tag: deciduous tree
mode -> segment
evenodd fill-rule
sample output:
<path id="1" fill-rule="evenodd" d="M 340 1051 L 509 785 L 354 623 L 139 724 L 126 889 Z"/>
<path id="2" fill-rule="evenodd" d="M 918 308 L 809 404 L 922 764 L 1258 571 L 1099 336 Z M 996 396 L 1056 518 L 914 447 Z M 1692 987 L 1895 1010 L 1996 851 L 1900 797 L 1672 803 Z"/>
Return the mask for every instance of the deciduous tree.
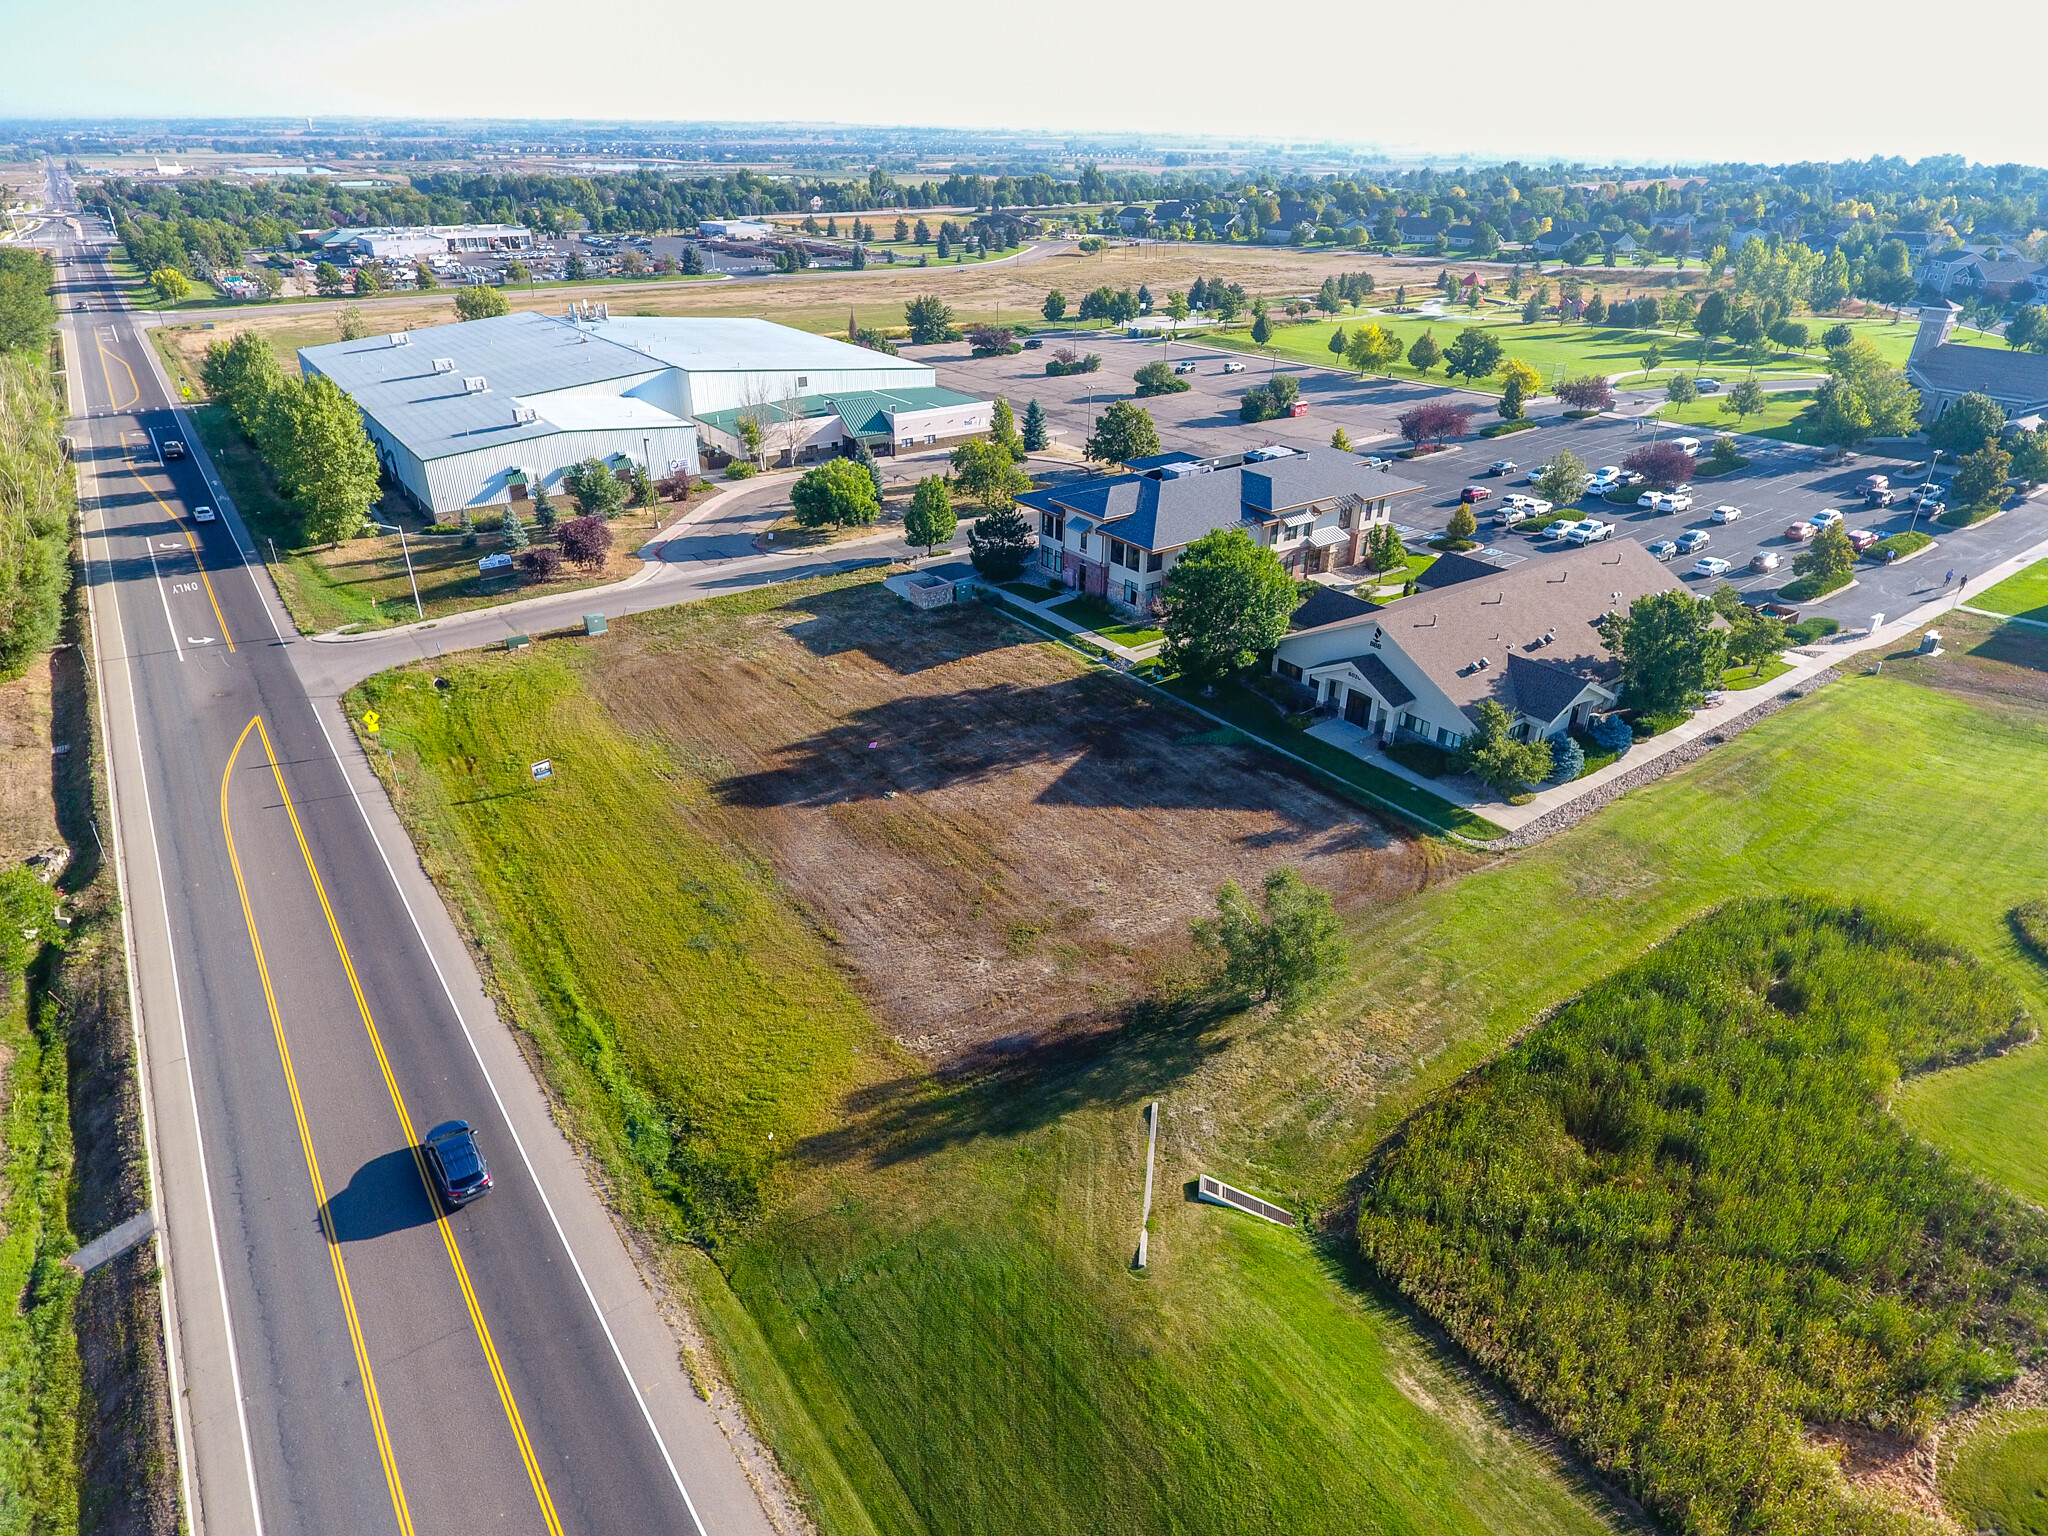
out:
<path id="1" fill-rule="evenodd" d="M 1662 490 L 1690 480 L 1695 468 L 1693 456 L 1673 442 L 1656 442 L 1637 449 L 1623 459 L 1623 467 L 1642 476 L 1648 486 Z"/>
<path id="2" fill-rule="evenodd" d="M 907 541 L 926 547 L 928 556 L 940 543 L 950 543 L 957 529 L 957 521 L 945 477 L 933 474 L 919 481 L 903 522 Z"/>
<path id="3" fill-rule="evenodd" d="M 1358 327 L 1352 332 L 1345 349 L 1345 360 L 1361 374 L 1383 370 L 1402 356 L 1402 345 L 1397 335 L 1379 324 L 1369 322 Z"/>
<path id="4" fill-rule="evenodd" d="M 1673 589 L 1635 598 L 1627 614 L 1610 613 L 1599 623 L 1602 636 L 1618 663 L 1624 703 L 1640 712 L 1658 714 L 1697 707 L 1709 690 L 1718 686 L 1725 659 L 1725 636 L 1713 626 L 1717 615 L 1712 601 Z"/>
<path id="5" fill-rule="evenodd" d="M 1814 536 L 1808 546 L 1794 559 L 1794 571 L 1797 576 L 1811 580 L 1824 591 L 1840 585 L 1848 579 L 1855 561 L 1855 550 L 1841 524 L 1837 523 L 1823 529 Z"/>
<path id="6" fill-rule="evenodd" d="M 811 528 L 834 526 L 866 526 L 875 523 L 881 510 L 869 473 L 849 458 L 834 458 L 809 470 L 797 480 L 790 490 L 793 515 L 800 526 Z"/>
<path id="7" fill-rule="evenodd" d="M 1160 595 L 1161 622 L 1166 638 L 1162 654 L 1167 668 L 1188 678 L 1207 682 L 1279 642 L 1297 602 L 1294 582 L 1271 549 L 1255 544 L 1241 526 L 1212 530 L 1188 546 L 1167 576 Z"/>
<path id="8" fill-rule="evenodd" d="M 960 444 L 952 451 L 951 464 L 954 477 L 961 490 L 983 507 L 992 511 L 1010 506 L 1018 494 L 1031 488 L 1031 480 L 1017 465 L 1006 446 L 989 440 L 975 440 Z"/>
<path id="9" fill-rule="evenodd" d="M 2005 412 L 1985 394 L 1971 392 L 1956 400 L 1927 430 L 1930 443 L 1956 459 L 1964 457 L 1999 439 L 2006 423 Z"/>
<path id="10" fill-rule="evenodd" d="M 1397 424 L 1404 439 L 1415 445 L 1439 444 L 1466 431 L 1474 411 L 1473 406 L 1438 400 L 1424 402 L 1398 417 Z"/>
<path id="11" fill-rule="evenodd" d="M 1469 327 L 1460 331 L 1444 354 L 1444 361 L 1448 377 L 1475 380 L 1493 376 L 1502 364 L 1503 349 L 1498 337 L 1481 328 Z"/>
<path id="12" fill-rule="evenodd" d="M 952 310 L 936 295 L 922 295 L 905 304 L 905 318 L 910 331 L 910 340 L 915 344 L 928 344 L 958 339 L 958 332 L 954 329 Z"/>
<path id="13" fill-rule="evenodd" d="M 2012 456 L 1996 445 L 1988 444 L 1959 461 L 1952 483 L 1952 493 L 1960 506 L 1973 507 L 1990 503 L 2002 498 L 2012 463 Z"/>
<path id="14" fill-rule="evenodd" d="M 1342 976 L 1346 968 L 1341 926 L 1327 894 L 1306 882 L 1295 869 L 1282 866 L 1265 877 L 1262 914 L 1233 879 L 1218 889 L 1216 918 L 1195 923 L 1191 931 L 1198 946 L 1221 955 L 1223 982 L 1238 990 L 1278 1004 L 1282 1012 L 1291 1012 Z"/>
<path id="15" fill-rule="evenodd" d="M 602 568 L 613 542 L 613 532 L 603 516 L 585 515 L 561 523 L 558 533 L 562 557 L 588 571 L 595 571 Z"/>
<path id="16" fill-rule="evenodd" d="M 1569 449 L 1560 449 L 1537 481 L 1536 490 L 1540 497 L 1561 508 L 1579 500 L 1583 496 L 1590 479 L 1585 462 Z"/>
<path id="17" fill-rule="evenodd" d="M 1747 415 L 1762 412 L 1767 404 L 1767 394 L 1760 380 L 1751 375 L 1741 380 L 1721 401 L 1720 408 L 1724 413 L 1736 415 L 1739 426 Z"/>
<path id="18" fill-rule="evenodd" d="M 1119 464 L 1158 454 L 1161 446 L 1156 425 L 1150 413 L 1128 401 L 1114 401 L 1098 420 L 1095 431 L 1086 441 L 1083 452 L 1087 458 L 1098 463 Z"/>
<path id="19" fill-rule="evenodd" d="M 1407 357 L 1409 364 L 1426 377 L 1443 357 L 1443 348 L 1435 341 L 1432 330 L 1427 330 L 1409 347 Z"/>
<path id="20" fill-rule="evenodd" d="M 458 316 L 465 322 L 509 314 L 509 304 L 504 294 L 496 287 L 486 284 L 472 284 L 462 288 L 456 293 L 455 306 Z"/>
<path id="21" fill-rule="evenodd" d="M 1513 794 L 1548 778 L 1554 769 L 1553 749 L 1547 740 L 1519 741 L 1513 734 L 1514 717 L 1499 703 L 1488 698 L 1479 704 L 1473 729 L 1467 736 L 1460 753 L 1463 766 L 1482 782 L 1505 794 Z"/>

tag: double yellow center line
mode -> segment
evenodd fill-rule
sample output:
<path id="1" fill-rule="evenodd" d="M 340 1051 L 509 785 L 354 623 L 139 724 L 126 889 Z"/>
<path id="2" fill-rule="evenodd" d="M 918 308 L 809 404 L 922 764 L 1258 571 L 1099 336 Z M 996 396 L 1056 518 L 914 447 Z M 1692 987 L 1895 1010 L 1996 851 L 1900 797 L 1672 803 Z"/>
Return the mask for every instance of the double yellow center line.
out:
<path id="1" fill-rule="evenodd" d="M 139 404 L 140 390 L 132 367 L 117 353 L 109 353 L 95 328 L 94 337 L 109 401 L 115 412 L 125 411 Z M 139 469 L 130 468 L 130 472 L 179 528 L 185 538 L 205 588 L 224 642 L 231 653 L 237 650 L 199 552 L 198 543 L 190 528 L 184 525 L 177 513 L 147 481 Z M 119 405 L 112 405 L 114 393 L 108 363 L 110 356 L 128 375 L 131 393 L 128 401 Z"/>
<path id="2" fill-rule="evenodd" d="M 221 794 L 223 828 L 241 903 L 300 1134 L 357 1359 L 380 1456 L 402 1536 L 412 1536 L 412 1526 L 338 1240 L 327 1210 L 325 1191 L 291 1063 L 289 1051 L 233 837 L 228 800 L 233 770 L 252 731 L 257 732 L 400 1124 L 409 1145 L 439 1232 L 550 1536 L 563 1536 L 559 1519 L 457 1243 L 445 1217 L 414 1126 L 304 834 L 267 730 L 259 715 L 242 731 L 224 769 Z"/>

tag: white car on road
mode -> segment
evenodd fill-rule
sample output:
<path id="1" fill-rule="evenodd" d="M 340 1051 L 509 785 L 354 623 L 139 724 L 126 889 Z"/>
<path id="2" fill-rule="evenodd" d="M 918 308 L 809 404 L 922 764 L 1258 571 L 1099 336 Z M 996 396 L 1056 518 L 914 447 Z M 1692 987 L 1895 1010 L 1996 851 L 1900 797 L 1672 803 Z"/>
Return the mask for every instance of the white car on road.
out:
<path id="1" fill-rule="evenodd" d="M 1711 578 L 1725 575 L 1731 568 L 1730 562 L 1722 558 L 1709 556 L 1701 559 L 1692 567 L 1690 574 L 1694 576 Z"/>
<path id="2" fill-rule="evenodd" d="M 202 523 L 213 523 L 216 519 L 216 513 L 212 507 L 204 505 L 193 508 L 193 517 L 195 522 Z"/>
<path id="3" fill-rule="evenodd" d="M 1604 541 L 1613 535 L 1615 525 L 1595 519 L 1586 519 L 1572 526 L 1564 535 L 1565 541 L 1572 544 L 1583 545 Z"/>
<path id="4" fill-rule="evenodd" d="M 1740 508 L 1727 504 L 1722 504 L 1713 508 L 1711 516 L 1714 522 L 1720 524 L 1730 524 L 1740 520 L 1743 514 Z"/>

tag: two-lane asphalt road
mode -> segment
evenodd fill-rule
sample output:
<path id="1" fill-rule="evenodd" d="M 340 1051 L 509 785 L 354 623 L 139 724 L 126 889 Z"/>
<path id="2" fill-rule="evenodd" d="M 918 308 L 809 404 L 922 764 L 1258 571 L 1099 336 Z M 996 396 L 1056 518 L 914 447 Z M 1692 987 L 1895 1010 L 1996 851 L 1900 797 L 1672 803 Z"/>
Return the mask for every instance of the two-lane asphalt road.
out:
<path id="1" fill-rule="evenodd" d="M 194 519 L 214 498 L 195 459 L 163 463 L 157 445 L 181 429 L 88 227 L 88 243 L 63 245 L 59 296 L 70 350 L 88 566 L 144 1050 L 189 1496 L 198 1530 L 224 1532 L 766 1533 L 767 1521 L 720 1428 L 688 1392 L 672 1339 L 546 1109 L 383 804 L 364 800 L 356 750 L 302 686 L 274 596 L 231 517 Z M 432 1125 L 466 1118 L 493 1163 L 494 1191 L 452 1215 L 441 1212 L 417 1148 Z"/>

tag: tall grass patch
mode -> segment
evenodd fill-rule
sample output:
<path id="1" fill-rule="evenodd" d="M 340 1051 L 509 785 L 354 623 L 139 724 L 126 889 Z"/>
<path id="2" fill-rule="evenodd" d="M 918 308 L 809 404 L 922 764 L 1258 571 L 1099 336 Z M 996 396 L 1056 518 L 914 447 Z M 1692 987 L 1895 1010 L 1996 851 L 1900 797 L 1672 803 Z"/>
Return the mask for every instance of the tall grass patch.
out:
<path id="1" fill-rule="evenodd" d="M 1905 918 L 1816 898 L 1761 898 L 1728 905 L 1583 994 L 1514 1048 L 1432 1100 L 1373 1160 L 1361 1195 L 1360 1243 L 1382 1270 L 1612 1478 L 1682 1531 L 1885 1532 L 1916 1529 L 1916 1518 L 1852 1492 L 1828 1456 L 1805 1442 L 1806 1424 L 1843 1421 L 1916 1438 L 1959 1403 L 2005 1382 L 2048 1341 L 2048 1218 L 1955 1166 L 1889 1115 L 1888 1100 L 1901 1075 L 1968 1060 L 2018 1044 L 2031 1033 L 2019 996 L 2003 977 Z"/>
<path id="2" fill-rule="evenodd" d="M 658 1197 L 657 1224 L 712 1244 L 759 1213 L 781 1154 L 827 1121 L 873 1031 L 863 1006 L 832 962 L 827 945 L 784 900 L 769 870 L 692 828 L 684 810 L 708 794 L 705 776 L 624 733 L 579 685 L 574 663 L 555 650 L 449 666 L 447 689 L 417 670 L 381 675 L 357 690 L 352 714 L 374 707 L 386 722 L 381 740 L 399 751 L 401 800 L 443 877 L 452 877 L 496 981 L 607 1165 L 631 1187 Z M 535 783 L 529 765 L 549 758 L 555 776 Z"/>

